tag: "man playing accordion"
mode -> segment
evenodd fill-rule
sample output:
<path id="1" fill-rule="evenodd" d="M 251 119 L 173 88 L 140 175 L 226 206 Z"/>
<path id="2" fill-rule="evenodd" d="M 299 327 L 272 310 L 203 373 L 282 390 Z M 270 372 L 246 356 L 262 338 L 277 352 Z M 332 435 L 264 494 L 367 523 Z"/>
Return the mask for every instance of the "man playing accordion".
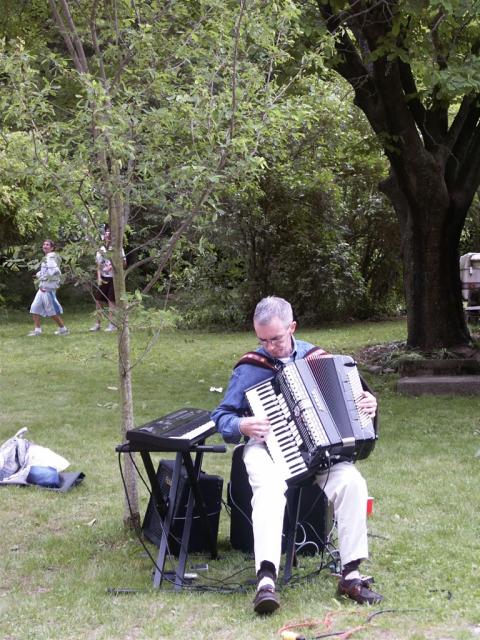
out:
<path id="1" fill-rule="evenodd" d="M 272 376 L 272 370 L 248 362 L 239 365 L 234 370 L 222 403 L 214 410 L 212 417 L 226 442 L 238 443 L 243 436 L 246 440 L 244 451 L 244 461 L 252 491 L 252 519 L 257 589 L 254 601 L 254 611 L 259 614 L 273 613 L 279 606 L 279 599 L 274 587 L 279 570 L 287 483 L 278 466 L 273 461 L 264 443 L 272 426 L 267 418 L 248 415 L 249 409 L 245 394 L 246 390 Z M 379 603 L 383 597 L 371 589 L 371 581 L 359 573 L 360 562 L 368 557 L 367 527 L 366 523 L 368 494 L 365 480 L 352 462 L 341 461 L 315 475 L 314 480 L 322 489 L 333 506 L 338 529 L 339 550 L 342 566 L 342 572 L 337 591 L 361 604 Z M 256 353 L 277 369 L 305 356 L 315 345 L 296 339 L 294 333 L 296 328 L 291 305 L 284 299 L 272 296 L 260 300 L 255 310 L 253 322 L 259 345 Z M 378 403 L 371 393 L 364 391 L 358 406 L 373 419 Z"/>

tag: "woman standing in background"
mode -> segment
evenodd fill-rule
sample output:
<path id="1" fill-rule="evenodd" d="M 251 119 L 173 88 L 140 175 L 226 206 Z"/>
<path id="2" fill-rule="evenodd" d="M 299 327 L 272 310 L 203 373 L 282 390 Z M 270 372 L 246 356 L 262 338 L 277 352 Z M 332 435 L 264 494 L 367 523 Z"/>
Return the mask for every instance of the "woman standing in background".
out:
<path id="1" fill-rule="evenodd" d="M 41 317 L 51 317 L 58 326 L 58 328 L 55 332 L 56 335 L 67 335 L 69 332 L 60 316 L 63 314 L 63 309 L 58 300 L 56 295 L 56 291 L 61 284 L 60 258 L 54 250 L 55 246 L 54 241 L 47 239 L 43 241 L 42 249 L 45 255 L 41 263 L 40 270 L 34 275 L 38 282 L 38 290 L 32 303 L 30 311 L 33 317 L 34 325 L 34 329 L 27 335 L 32 336 L 39 336 L 42 334 L 41 321 Z"/>

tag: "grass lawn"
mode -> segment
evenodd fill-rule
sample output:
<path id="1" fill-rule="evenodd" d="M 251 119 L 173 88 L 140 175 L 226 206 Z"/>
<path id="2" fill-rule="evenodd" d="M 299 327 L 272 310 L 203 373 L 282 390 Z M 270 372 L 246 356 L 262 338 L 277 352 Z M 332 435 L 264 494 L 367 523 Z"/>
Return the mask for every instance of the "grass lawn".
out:
<path id="1" fill-rule="evenodd" d="M 294 585 L 281 589 L 282 608 L 266 620 L 255 617 L 251 610 L 253 559 L 229 548 L 229 520 L 226 510 L 222 510 L 219 535 L 220 559 L 214 562 L 199 554 L 189 556 L 189 565 L 208 562 L 208 571 L 201 574 L 197 584 L 219 585 L 219 591 L 172 592 L 169 588 L 152 589 L 152 565 L 135 535 L 122 529 L 124 499 L 115 447 L 120 441 L 115 334 L 89 333 L 92 315 L 66 313 L 71 336 L 53 336 L 54 324 L 44 323 L 44 335 L 38 338 L 26 337 L 31 325 L 28 314 L 2 314 L 0 330 L 0 442 L 26 425 L 28 438 L 63 455 L 71 462 L 70 470 L 84 471 L 84 483 L 64 495 L 36 488 L 0 487 L 0 637 L 6 640 L 48 639 L 123 640 L 181 638 L 226 640 L 275 638 L 283 625 L 310 620 L 319 621 L 316 627 L 299 629 L 308 639 L 365 625 L 353 634 L 357 638 L 461 640 L 480 637 L 480 587 L 479 496 L 480 404 L 477 397 L 405 397 L 395 394 L 395 375 L 366 376 L 380 401 L 380 440 L 371 456 L 358 464 L 375 499 L 374 515 L 369 519 L 371 557 L 363 572 L 375 574 L 377 589 L 386 596 L 383 605 L 367 609 L 335 598 L 336 580 L 325 571 L 309 580 L 305 577 L 318 568 L 319 558 L 301 557 Z M 134 370 L 135 421 L 138 425 L 184 406 L 212 409 L 222 397 L 209 387 L 225 387 L 234 361 L 256 343 L 251 333 L 165 332 Z M 398 321 L 325 327 L 317 330 L 299 330 L 297 334 L 333 352 L 354 353 L 364 345 L 405 339 L 405 323 Z M 206 455 L 203 469 L 224 478 L 224 490 L 229 477 L 231 446 L 227 455 Z M 149 339 L 145 331 L 133 332 L 132 345 L 135 357 L 140 358 Z M 113 596 L 108 588 L 130 588 L 134 593 Z M 146 488 L 139 482 L 143 514 L 148 500 Z M 221 585 L 239 585 L 237 592 L 220 593 Z M 321 623 L 330 612 L 332 626 Z M 384 611 L 367 622 L 368 614 Z"/>

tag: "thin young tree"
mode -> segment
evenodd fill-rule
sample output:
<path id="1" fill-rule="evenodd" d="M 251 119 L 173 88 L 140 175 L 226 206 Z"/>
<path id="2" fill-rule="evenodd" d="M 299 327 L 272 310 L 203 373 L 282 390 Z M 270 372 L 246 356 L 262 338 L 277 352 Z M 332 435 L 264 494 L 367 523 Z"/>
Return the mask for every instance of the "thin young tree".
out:
<path id="1" fill-rule="evenodd" d="M 262 130 L 268 126 L 268 114 L 284 92 L 275 83 L 273 69 L 285 58 L 292 31 L 298 28 L 298 11 L 291 2 L 280 3 L 266 17 L 262 1 L 162 3 L 138 0 L 134 2 L 94 0 L 88 1 L 48 0 L 54 31 L 47 24 L 49 45 L 40 52 L 29 52 L 22 42 L 11 43 L 7 51 L 7 77 L 13 92 L 6 100 L 9 126 L 27 129 L 32 140 L 38 165 L 46 170 L 67 208 L 76 214 L 78 222 L 93 239 L 92 230 L 106 210 L 112 234 L 112 259 L 117 307 L 119 384 L 121 401 L 121 434 L 134 427 L 129 318 L 132 310 L 144 294 L 154 293 L 176 246 L 196 220 L 205 215 L 214 216 L 219 207 L 217 190 L 234 180 L 247 179 L 264 165 L 258 151 Z M 129 458 L 125 457 L 124 468 L 127 491 L 124 520 L 129 526 L 139 526 L 139 513 L 135 469 Z M 123 270 L 122 249 L 126 227 L 136 232 L 138 262 Z M 138 265 L 151 269 L 142 293 L 127 293 L 126 277 Z M 50 170 L 55 156 L 55 174 Z"/>

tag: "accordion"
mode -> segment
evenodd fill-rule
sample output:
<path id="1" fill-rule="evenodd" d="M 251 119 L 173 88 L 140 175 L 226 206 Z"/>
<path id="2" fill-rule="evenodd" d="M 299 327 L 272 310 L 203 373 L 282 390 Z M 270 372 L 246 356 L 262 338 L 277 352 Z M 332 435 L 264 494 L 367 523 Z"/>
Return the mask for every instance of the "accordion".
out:
<path id="1" fill-rule="evenodd" d="M 364 387 L 354 360 L 348 356 L 319 354 L 315 352 L 305 358 L 288 364 L 273 377 L 248 389 L 246 395 L 253 416 L 269 418 L 272 429 L 264 442 L 274 462 L 282 467 L 282 473 L 288 484 L 295 484 L 339 461 L 354 461 L 368 457 L 377 440 L 377 423 L 358 407 L 358 401 L 363 393 Z"/>

